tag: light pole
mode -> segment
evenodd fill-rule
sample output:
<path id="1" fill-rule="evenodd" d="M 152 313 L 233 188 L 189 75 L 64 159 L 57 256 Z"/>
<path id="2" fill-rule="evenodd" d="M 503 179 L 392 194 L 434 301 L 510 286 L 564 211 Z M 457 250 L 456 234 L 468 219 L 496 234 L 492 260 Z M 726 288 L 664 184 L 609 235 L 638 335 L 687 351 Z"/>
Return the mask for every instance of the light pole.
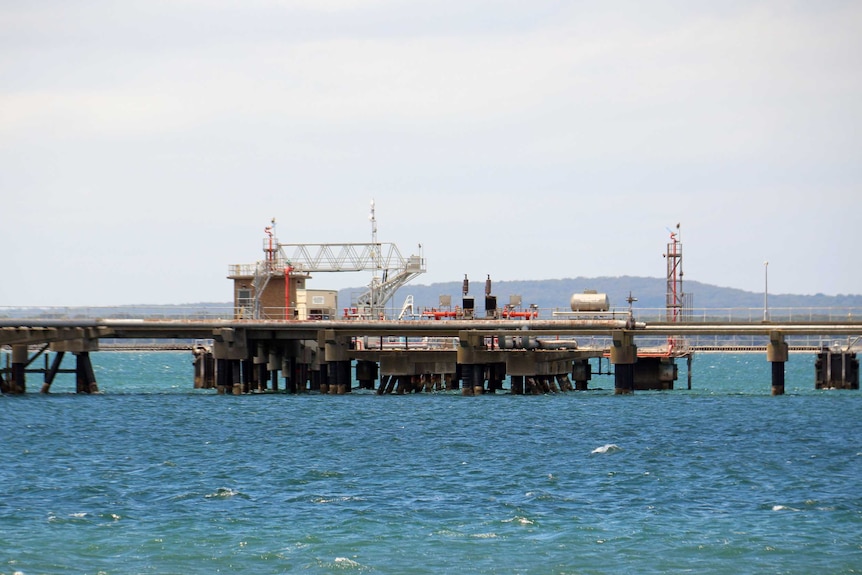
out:
<path id="1" fill-rule="evenodd" d="M 763 321 L 765 322 L 769 320 L 768 311 L 768 267 L 769 261 L 764 261 L 764 300 Z"/>

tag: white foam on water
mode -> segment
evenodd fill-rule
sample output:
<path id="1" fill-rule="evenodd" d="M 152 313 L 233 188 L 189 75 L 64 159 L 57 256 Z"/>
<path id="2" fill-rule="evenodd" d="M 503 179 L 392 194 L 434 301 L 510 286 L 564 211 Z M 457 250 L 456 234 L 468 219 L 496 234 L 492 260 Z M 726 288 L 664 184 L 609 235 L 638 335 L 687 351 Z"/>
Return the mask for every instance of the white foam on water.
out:
<path id="1" fill-rule="evenodd" d="M 603 454 L 612 453 L 621 450 L 619 446 L 615 444 L 605 444 L 605 445 L 598 447 L 591 451 L 591 454 Z"/>
<path id="2" fill-rule="evenodd" d="M 335 557 L 333 562 L 335 567 L 339 569 L 345 569 L 365 571 L 369 568 L 353 560 L 346 557 Z"/>
<path id="3" fill-rule="evenodd" d="M 525 517 L 517 516 L 510 519 L 501 520 L 504 523 L 516 523 L 522 525 L 533 525 L 535 522 Z"/>
<path id="4" fill-rule="evenodd" d="M 208 499 L 215 498 L 228 498 L 240 495 L 240 492 L 227 488 L 222 487 L 217 489 L 214 493 L 211 493 L 204 496 Z"/>

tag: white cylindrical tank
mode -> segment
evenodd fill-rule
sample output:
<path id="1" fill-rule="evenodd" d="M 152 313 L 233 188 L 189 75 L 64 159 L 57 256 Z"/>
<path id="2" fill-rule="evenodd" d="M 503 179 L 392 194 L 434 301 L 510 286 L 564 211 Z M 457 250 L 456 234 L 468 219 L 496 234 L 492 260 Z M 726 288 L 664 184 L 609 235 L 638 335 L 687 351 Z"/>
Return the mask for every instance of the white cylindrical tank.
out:
<path id="1" fill-rule="evenodd" d="M 604 312 L 609 310 L 609 300 L 606 294 L 600 293 L 593 291 L 586 291 L 583 293 L 576 293 L 571 296 L 570 305 L 572 311 L 579 312 Z"/>

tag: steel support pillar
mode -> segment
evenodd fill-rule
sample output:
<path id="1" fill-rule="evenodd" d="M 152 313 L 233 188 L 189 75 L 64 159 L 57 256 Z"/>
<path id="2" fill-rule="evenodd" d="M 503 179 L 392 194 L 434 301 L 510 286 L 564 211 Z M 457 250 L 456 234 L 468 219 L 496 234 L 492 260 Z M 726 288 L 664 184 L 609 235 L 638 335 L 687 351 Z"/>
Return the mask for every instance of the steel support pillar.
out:
<path id="1" fill-rule="evenodd" d="M 525 392 L 525 377 L 521 375 L 512 375 L 511 378 L 511 393 L 517 395 L 523 395 Z"/>
<path id="2" fill-rule="evenodd" d="M 215 361 L 212 351 L 202 347 L 194 349 L 194 389 L 212 389 L 215 385 Z"/>
<path id="3" fill-rule="evenodd" d="M 484 365 L 478 364 L 471 365 L 473 372 L 473 376 L 472 380 L 473 384 L 473 395 L 482 395 L 485 391 L 485 372 Z"/>
<path id="4" fill-rule="evenodd" d="M 633 334 L 625 331 L 621 331 L 613 333 L 613 345 L 610 350 L 610 361 L 614 366 L 615 390 L 615 394 L 630 394 L 634 392 L 634 377 L 635 371 L 634 367 L 637 360 L 637 348 L 634 344 L 633 339 Z"/>
<path id="5" fill-rule="evenodd" d="M 76 358 L 76 389 L 77 393 L 98 393 L 99 391 L 94 372 L 90 358 L 89 352 L 80 352 L 75 354 Z"/>
<path id="6" fill-rule="evenodd" d="M 356 364 L 356 378 L 361 389 L 366 389 L 373 390 L 375 381 L 378 377 L 378 366 L 375 361 L 359 360 Z"/>
<path id="7" fill-rule="evenodd" d="M 282 363 L 282 374 L 285 379 L 285 386 L 288 393 L 292 394 L 296 394 L 300 392 L 298 385 L 296 374 L 296 368 L 297 358 L 293 356 L 284 356 Z"/>
<path id="8" fill-rule="evenodd" d="M 855 353 L 845 349 L 831 349 L 825 348 L 816 355 L 815 370 L 815 389 L 859 389 L 859 362 Z"/>
<path id="9" fill-rule="evenodd" d="M 785 362 L 789 359 L 788 346 L 784 339 L 784 335 L 780 332 L 770 332 L 770 340 L 767 346 L 767 359 L 772 365 L 772 395 L 783 395 L 785 392 Z"/>
<path id="10" fill-rule="evenodd" d="M 12 358 L 9 388 L 10 393 L 15 394 L 22 394 L 26 392 L 26 366 L 28 362 L 28 349 L 27 345 L 12 345 Z"/>
<path id="11" fill-rule="evenodd" d="M 231 384 L 231 374 L 229 368 L 229 364 L 228 359 L 218 358 L 215 360 L 216 366 L 216 386 L 218 394 L 225 394 L 228 388 Z"/>
<path id="12" fill-rule="evenodd" d="M 350 392 L 352 387 L 351 376 L 351 360 L 341 360 L 330 363 L 332 373 L 330 389 L 330 394 L 342 395 Z"/>
<path id="13" fill-rule="evenodd" d="M 248 358 L 240 361 L 242 381 L 242 393 L 251 393 L 256 386 L 255 381 L 256 372 L 254 368 L 253 358 Z"/>
<path id="14" fill-rule="evenodd" d="M 279 387 L 279 370 L 281 369 L 283 361 L 280 351 L 270 349 L 268 354 L 267 369 L 270 373 L 271 387 L 272 391 L 278 391 Z"/>
<path id="15" fill-rule="evenodd" d="M 320 367 L 318 374 L 318 380 L 319 390 L 322 395 L 328 394 L 330 390 L 330 386 L 329 365 L 328 363 L 321 362 Z"/>
<path id="16" fill-rule="evenodd" d="M 692 389 L 692 360 L 693 356 L 690 352 L 686 357 L 687 363 L 687 389 L 690 390 Z"/>
<path id="17" fill-rule="evenodd" d="M 56 353 L 49 369 L 45 374 L 44 382 L 40 392 L 46 394 L 50 392 L 50 388 L 59 370 L 65 352 L 60 351 Z"/>
<path id="18" fill-rule="evenodd" d="M 574 360 L 572 367 L 572 375 L 571 379 L 575 381 L 575 390 L 580 391 L 586 391 L 588 388 L 588 383 L 592 376 L 591 365 L 587 359 L 580 360 Z"/>

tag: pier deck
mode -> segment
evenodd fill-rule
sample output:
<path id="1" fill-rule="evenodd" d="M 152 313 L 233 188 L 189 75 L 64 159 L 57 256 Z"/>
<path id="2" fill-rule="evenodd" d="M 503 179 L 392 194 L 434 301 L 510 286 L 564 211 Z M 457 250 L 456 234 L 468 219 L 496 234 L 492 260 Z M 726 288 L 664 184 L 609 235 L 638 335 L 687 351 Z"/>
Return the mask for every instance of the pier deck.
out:
<path id="1" fill-rule="evenodd" d="M 690 357 L 691 349 L 680 343 L 693 336 L 753 336 L 765 338 L 766 357 L 773 365 L 773 393 L 783 393 L 783 367 L 789 348 L 786 339 L 798 336 L 816 336 L 826 338 L 862 336 L 862 321 L 722 322 L 661 322 L 647 323 L 624 319 L 575 319 L 363 320 L 318 320 L 296 321 L 231 320 L 78 319 L 0 320 L 0 345 L 12 347 L 11 366 L 4 369 L 4 391 L 22 392 L 26 367 L 33 361 L 27 354 L 31 346 L 78 357 L 79 392 L 97 389 L 88 354 L 99 350 L 99 340 L 204 340 L 212 342 L 210 372 L 203 364 L 196 376 L 196 385 L 237 393 L 251 389 L 277 389 L 280 373 L 288 390 L 301 391 L 307 382 L 320 391 L 349 391 L 354 363 L 359 384 L 373 387 L 376 379 L 398 378 L 404 389 L 413 390 L 408 381 L 420 379 L 460 382 L 474 394 L 492 390 L 507 376 L 512 377 L 513 389 L 570 388 L 569 375 L 582 390 L 590 378 L 588 359 L 608 355 L 615 372 L 615 390 L 628 394 L 647 378 L 646 389 L 671 389 L 676 378 L 675 358 Z M 858 388 L 858 365 L 850 349 L 841 351 L 841 386 Z M 663 340 L 670 342 L 664 353 L 638 353 L 638 342 Z M 829 366 L 827 385 L 835 382 L 830 351 Z M 594 343 L 578 346 L 578 338 L 585 338 Z M 52 373 L 61 372 L 58 362 Z"/>

